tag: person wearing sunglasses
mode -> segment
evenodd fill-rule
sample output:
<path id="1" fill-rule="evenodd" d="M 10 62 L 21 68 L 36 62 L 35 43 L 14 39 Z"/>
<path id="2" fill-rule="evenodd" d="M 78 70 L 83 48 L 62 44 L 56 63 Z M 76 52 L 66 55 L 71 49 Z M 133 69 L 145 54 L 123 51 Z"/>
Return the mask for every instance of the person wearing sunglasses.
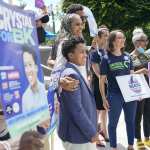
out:
<path id="1" fill-rule="evenodd" d="M 84 6 L 80 4 L 71 4 L 67 9 L 66 13 L 69 14 L 70 14 L 74 13 L 79 15 L 81 19 L 84 24 L 86 23 L 87 17 L 84 12 Z"/>

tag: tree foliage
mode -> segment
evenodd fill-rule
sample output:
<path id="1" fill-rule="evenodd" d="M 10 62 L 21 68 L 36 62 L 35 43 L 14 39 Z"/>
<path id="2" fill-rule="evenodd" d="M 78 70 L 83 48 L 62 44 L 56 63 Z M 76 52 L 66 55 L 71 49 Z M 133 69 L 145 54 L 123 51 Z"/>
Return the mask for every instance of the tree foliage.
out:
<path id="1" fill-rule="evenodd" d="M 150 35 L 150 1 L 148 0 L 64 0 L 63 5 L 63 10 L 65 11 L 68 6 L 73 3 L 79 3 L 84 5 L 90 8 L 92 11 L 94 15 L 98 25 L 105 24 L 109 27 L 110 30 L 117 29 L 121 29 L 125 32 L 127 39 L 127 48 L 129 51 L 132 47 L 131 40 L 132 36 L 132 32 L 135 27 L 142 27 L 145 32 L 149 37 Z"/>

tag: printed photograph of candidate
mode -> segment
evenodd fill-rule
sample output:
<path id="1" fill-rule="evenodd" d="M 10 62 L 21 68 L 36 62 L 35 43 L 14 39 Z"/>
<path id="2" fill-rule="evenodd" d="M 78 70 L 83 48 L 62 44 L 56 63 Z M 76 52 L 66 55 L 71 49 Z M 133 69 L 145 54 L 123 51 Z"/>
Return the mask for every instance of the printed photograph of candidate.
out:
<path id="1" fill-rule="evenodd" d="M 34 51 L 31 47 L 25 45 L 24 47 L 23 45 L 23 61 L 25 70 L 25 74 L 29 84 L 22 97 L 22 108 L 23 112 L 31 111 L 40 107 L 43 106 L 48 103 L 47 98 L 45 91 L 44 83 L 40 82 L 38 78 L 38 71 L 37 58 Z"/>

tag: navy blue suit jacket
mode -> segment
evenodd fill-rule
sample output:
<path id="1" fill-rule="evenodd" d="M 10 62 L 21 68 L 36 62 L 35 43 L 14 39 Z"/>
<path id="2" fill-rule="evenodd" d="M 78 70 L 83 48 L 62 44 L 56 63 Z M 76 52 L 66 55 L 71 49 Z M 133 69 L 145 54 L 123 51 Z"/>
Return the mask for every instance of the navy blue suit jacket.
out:
<path id="1" fill-rule="evenodd" d="M 71 92 L 63 90 L 62 91 L 60 97 L 60 112 L 59 123 L 58 134 L 60 138 L 64 141 L 65 141 L 77 144 L 90 142 L 92 137 L 96 135 L 97 129 L 96 127 L 97 125 L 96 107 L 94 98 L 93 94 L 91 90 L 88 86 L 86 82 L 78 70 L 75 66 L 69 63 L 67 63 L 65 68 L 60 77 L 69 76 L 77 80 L 79 80 L 79 86 L 76 90 Z"/>

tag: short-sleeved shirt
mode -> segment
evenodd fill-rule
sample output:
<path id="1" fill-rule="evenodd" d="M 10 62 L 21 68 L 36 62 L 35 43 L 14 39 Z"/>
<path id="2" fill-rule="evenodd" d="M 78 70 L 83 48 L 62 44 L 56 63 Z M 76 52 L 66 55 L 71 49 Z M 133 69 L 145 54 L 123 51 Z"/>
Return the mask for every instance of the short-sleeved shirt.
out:
<path id="1" fill-rule="evenodd" d="M 131 58 L 128 54 L 124 53 L 122 55 L 118 56 L 116 56 L 109 52 L 109 53 L 102 58 L 101 65 L 100 64 L 101 75 L 105 75 L 107 76 L 108 84 L 108 93 L 114 93 L 121 92 L 118 85 L 116 80 L 116 76 L 119 76 L 126 75 L 130 74 L 130 70 L 133 70 L 133 64 Z"/>
<path id="2" fill-rule="evenodd" d="M 103 57 L 106 53 L 107 52 L 103 49 L 97 49 L 99 50 L 96 49 L 94 50 L 92 50 L 90 54 L 90 67 L 92 63 L 93 64 L 98 64 L 100 68 L 100 65 L 102 59 L 102 55 Z M 93 70 L 94 69 L 91 69 L 92 71 L 93 76 L 93 82 L 98 82 L 99 79 L 98 78 L 95 74 Z M 96 78 L 96 81 L 94 81 L 95 80 Z"/>
<path id="3" fill-rule="evenodd" d="M 91 51 L 90 58 L 91 63 L 95 63 L 100 64 L 102 57 L 103 56 L 105 55 L 105 50 L 103 49 L 98 49 L 100 50 L 95 50 Z"/>
<path id="4" fill-rule="evenodd" d="M 100 66 L 102 58 L 106 53 L 106 50 L 102 49 L 97 49 L 99 50 L 96 49 L 94 50 L 92 50 L 90 54 L 90 64 L 98 64 L 100 68 Z M 97 93 L 99 93 L 97 96 L 97 98 L 98 100 L 100 96 L 99 86 L 99 79 L 96 75 L 92 68 L 91 67 L 92 75 L 92 82 L 93 90 Z"/>

